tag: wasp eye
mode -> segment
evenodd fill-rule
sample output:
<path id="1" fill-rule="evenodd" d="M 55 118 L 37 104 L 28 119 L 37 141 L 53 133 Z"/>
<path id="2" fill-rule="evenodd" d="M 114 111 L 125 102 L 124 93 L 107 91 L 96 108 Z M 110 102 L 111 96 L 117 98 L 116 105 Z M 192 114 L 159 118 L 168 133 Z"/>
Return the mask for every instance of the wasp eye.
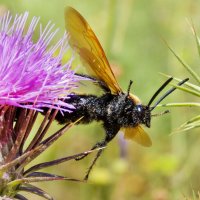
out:
<path id="1" fill-rule="evenodd" d="M 140 105 L 136 105 L 136 108 L 139 113 L 143 112 L 142 111 L 142 106 Z"/>

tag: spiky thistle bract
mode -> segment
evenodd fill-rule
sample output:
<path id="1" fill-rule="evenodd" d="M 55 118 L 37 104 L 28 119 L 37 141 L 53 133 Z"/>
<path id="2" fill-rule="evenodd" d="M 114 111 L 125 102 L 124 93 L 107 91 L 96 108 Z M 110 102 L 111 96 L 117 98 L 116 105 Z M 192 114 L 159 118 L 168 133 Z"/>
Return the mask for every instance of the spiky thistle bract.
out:
<path id="1" fill-rule="evenodd" d="M 19 193 L 23 191 L 32 193 L 43 197 L 47 199 L 52 199 L 52 197 L 41 189 L 31 184 L 40 181 L 63 180 L 68 180 L 77 181 L 76 179 L 64 177 L 59 175 L 38 171 L 43 169 L 75 158 L 90 153 L 91 151 L 46 162 L 41 163 L 27 168 L 27 165 L 36 158 L 65 133 L 73 124 L 65 125 L 55 132 L 51 133 L 51 125 L 55 117 L 58 112 L 67 112 L 76 109 L 71 105 L 64 102 L 65 98 L 70 98 L 68 95 L 72 89 L 76 88 L 78 82 L 85 78 L 74 75 L 76 74 L 71 69 L 71 65 L 72 57 L 66 64 L 62 64 L 62 59 L 68 48 L 68 42 L 66 33 L 55 45 L 51 46 L 51 43 L 58 30 L 53 31 L 54 24 L 48 23 L 44 28 L 40 25 L 39 37 L 37 41 L 32 40 L 39 22 L 39 18 L 34 17 L 28 27 L 27 24 L 28 13 L 26 11 L 24 14 L 16 15 L 13 19 L 12 15 L 8 13 L 0 19 L 0 197 L 3 198 L 27 199 Z M 42 107 L 49 108 L 44 117 L 43 121 L 39 125 L 35 123 L 39 112 L 43 111 Z M 33 126 L 37 127 L 36 132 L 32 131 Z M 48 130 L 51 136 L 45 137 Z M 27 140 L 31 134 L 33 139 Z"/>
<path id="2" fill-rule="evenodd" d="M 169 49 L 172 53 L 177 59 L 181 64 L 189 75 L 193 78 L 193 83 L 189 81 L 182 86 L 178 86 L 174 85 L 176 88 L 184 92 L 189 95 L 192 95 L 195 96 L 193 97 L 198 99 L 200 96 L 200 77 L 197 71 L 198 70 L 192 69 L 195 67 L 192 67 L 184 61 L 184 59 L 179 56 L 175 51 L 174 49 L 170 47 L 168 43 L 165 41 L 166 44 Z M 185 122 L 173 131 L 173 133 L 192 130 L 192 129 L 200 127 L 200 115 L 197 115 Z M 200 103 L 197 101 L 193 101 L 189 102 L 180 102 L 168 103 L 161 106 L 170 107 L 194 107 L 198 108 L 200 107 Z M 191 29 L 193 33 L 197 48 L 199 56 L 200 56 L 200 41 L 194 26 L 192 23 L 191 28 Z M 180 78 L 174 78 L 175 81 L 179 82 L 180 80 Z M 169 77 L 172 75 L 161 74 L 167 77 Z"/>

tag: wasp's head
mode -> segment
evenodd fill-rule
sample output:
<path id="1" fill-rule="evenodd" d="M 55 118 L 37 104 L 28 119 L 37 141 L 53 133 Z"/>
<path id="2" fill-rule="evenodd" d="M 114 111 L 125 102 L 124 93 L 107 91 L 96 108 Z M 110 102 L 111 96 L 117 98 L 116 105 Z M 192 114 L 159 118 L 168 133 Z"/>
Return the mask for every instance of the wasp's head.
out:
<path id="1" fill-rule="evenodd" d="M 138 97 L 130 93 L 130 89 L 132 82 L 131 80 L 128 89 L 128 97 L 132 100 L 134 104 L 134 108 L 132 114 L 132 119 L 134 124 L 145 124 L 148 128 L 150 127 L 151 119 L 152 116 L 156 116 L 164 114 L 170 112 L 167 110 L 158 114 L 151 114 L 151 113 L 163 99 L 164 99 L 176 89 L 176 87 L 173 87 L 166 92 L 155 102 L 153 106 L 151 106 L 151 105 L 155 99 L 160 93 L 173 79 L 173 77 L 170 77 L 167 81 L 162 84 L 161 86 L 154 94 L 147 105 L 142 105 L 141 102 Z M 186 78 L 178 83 L 177 86 L 181 86 L 182 85 L 187 81 L 190 79 Z"/>
<path id="2" fill-rule="evenodd" d="M 140 121 L 140 123 L 144 124 L 149 128 L 150 128 L 151 118 L 151 112 L 148 106 L 146 106 L 139 104 L 140 105 L 136 105 L 137 115 Z"/>

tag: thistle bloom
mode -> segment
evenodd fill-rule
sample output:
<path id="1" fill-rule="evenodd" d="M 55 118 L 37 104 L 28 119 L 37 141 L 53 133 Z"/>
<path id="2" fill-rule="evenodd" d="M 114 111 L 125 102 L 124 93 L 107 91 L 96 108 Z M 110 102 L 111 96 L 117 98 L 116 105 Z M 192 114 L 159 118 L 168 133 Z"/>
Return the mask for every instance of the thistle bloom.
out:
<path id="1" fill-rule="evenodd" d="M 54 25 L 48 24 L 43 31 L 41 25 L 40 28 L 39 39 L 35 42 L 33 42 L 33 34 L 40 18 L 34 17 L 26 31 L 25 32 L 25 27 L 28 15 L 28 12 L 15 17 L 11 25 L 12 17 L 10 14 L 5 15 L 0 21 L 0 105 L 2 106 L 6 105 L 17 106 L 34 109 L 42 107 L 58 108 L 58 107 L 63 106 L 67 109 L 72 107 L 59 100 L 59 98 L 66 98 L 69 90 L 73 88 L 78 79 L 70 68 L 71 59 L 66 65 L 61 65 L 61 60 L 68 47 L 67 38 L 66 33 L 61 40 L 59 40 L 55 46 L 48 48 L 49 45 L 58 30 L 51 32 Z M 59 51 L 57 56 L 54 55 Z"/>
<path id="2" fill-rule="evenodd" d="M 63 56 L 68 48 L 67 38 L 66 34 L 57 42 L 55 46 L 50 47 L 50 43 L 55 35 L 57 31 L 52 31 L 53 27 L 50 22 L 43 30 L 40 25 L 39 38 L 35 43 L 33 39 L 33 34 L 39 21 L 39 18 L 34 17 L 26 31 L 28 12 L 18 16 L 12 20 L 11 14 L 7 14 L 0 19 L 0 197 L 6 198 L 27 199 L 19 193 L 23 191 L 34 193 L 47 199 L 53 198 L 36 186 L 31 185 L 32 182 L 56 180 L 75 180 L 68 178 L 52 174 L 37 171 L 75 158 L 89 152 L 62 158 L 48 162 L 41 163 L 25 169 L 26 165 L 42 153 L 70 128 L 72 124 L 64 126 L 56 132 L 44 139 L 46 133 L 55 117 L 58 112 L 65 112 L 74 109 L 72 105 L 66 104 L 63 100 L 68 97 L 69 92 L 76 87 L 78 81 L 83 78 L 76 76 L 70 68 L 72 57 L 67 64 L 62 65 L 61 62 Z M 42 111 L 42 107 L 49 108 L 42 122 L 37 129 L 36 133 L 32 133 L 32 127 L 37 125 L 35 123 L 38 113 Z M 27 139 L 30 134 L 34 135 L 32 140 L 28 142 Z"/>

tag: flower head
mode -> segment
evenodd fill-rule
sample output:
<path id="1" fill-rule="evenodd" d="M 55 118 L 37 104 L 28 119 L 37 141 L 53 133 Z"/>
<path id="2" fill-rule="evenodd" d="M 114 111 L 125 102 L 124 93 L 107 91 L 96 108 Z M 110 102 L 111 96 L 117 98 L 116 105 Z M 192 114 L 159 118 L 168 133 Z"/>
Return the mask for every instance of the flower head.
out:
<path id="1" fill-rule="evenodd" d="M 62 109 L 72 108 L 72 106 L 65 103 L 60 100 L 66 98 L 69 90 L 75 87 L 75 84 L 79 79 L 70 68 L 71 60 L 67 63 L 63 65 L 61 63 L 62 58 L 68 47 L 67 36 L 66 34 L 59 40 L 55 46 L 50 47 L 50 43 L 58 30 L 52 32 L 53 26 L 50 22 L 42 31 L 42 26 L 40 26 L 40 33 L 39 38 L 35 43 L 33 40 L 33 35 L 40 18 L 34 17 L 32 20 L 28 28 L 26 28 L 28 13 L 26 13 L 16 16 L 12 21 L 12 16 L 8 13 L 0 19 L 0 105 L 10 105 L 36 109 L 37 108 L 46 107 L 57 108 L 63 105 Z M 56 56 L 56 52 L 58 52 Z"/>
<path id="2" fill-rule="evenodd" d="M 38 171 L 47 167 L 56 165 L 91 152 L 91 151 L 72 156 L 38 164 L 28 168 L 27 165 L 49 147 L 69 129 L 74 124 L 69 124 L 65 125 L 57 131 L 48 136 L 45 135 L 53 122 L 58 111 L 71 111 L 74 106 L 67 104 L 64 100 L 70 97 L 69 93 L 75 88 L 78 81 L 85 78 L 76 75 L 70 68 L 72 59 L 67 63 L 62 65 L 62 58 L 68 47 L 68 43 L 66 34 L 59 40 L 55 46 L 50 47 L 50 43 L 55 35 L 57 31 L 52 31 L 53 26 L 49 22 L 43 30 L 40 25 L 40 33 L 38 41 L 34 42 L 33 35 L 40 18 L 33 17 L 29 27 L 25 30 L 28 13 L 17 16 L 12 21 L 12 17 L 9 13 L 0 19 L 0 197 L 7 198 L 26 199 L 19 193 L 22 191 L 33 193 L 48 199 L 53 198 L 39 188 L 31 184 L 32 182 L 58 180 L 76 180 L 70 178 Z M 36 119 L 42 108 L 45 108 L 45 116 L 41 124 L 36 124 Z M 33 126 L 36 131 L 35 134 L 32 130 Z M 30 133 L 32 135 L 31 140 L 29 137 Z"/>

